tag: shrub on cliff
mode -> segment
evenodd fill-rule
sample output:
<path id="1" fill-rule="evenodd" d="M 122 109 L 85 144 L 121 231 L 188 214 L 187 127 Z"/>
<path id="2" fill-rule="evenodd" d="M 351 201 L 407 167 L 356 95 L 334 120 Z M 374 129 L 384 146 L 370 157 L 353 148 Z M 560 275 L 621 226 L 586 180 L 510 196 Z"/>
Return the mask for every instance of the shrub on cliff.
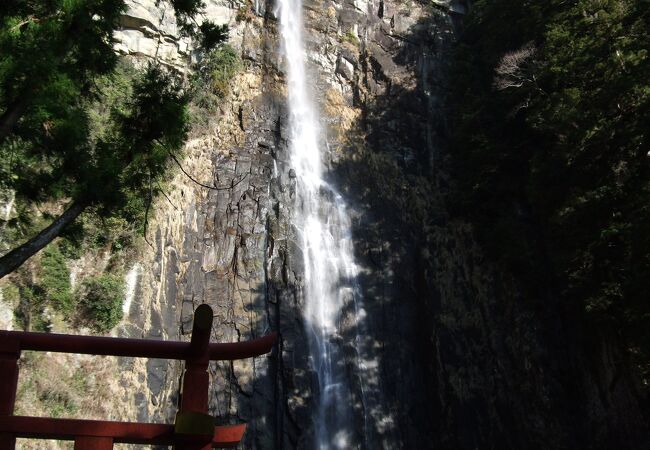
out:
<path id="1" fill-rule="evenodd" d="M 228 44 L 224 44 L 209 52 L 205 56 L 197 65 L 192 81 L 193 100 L 196 105 L 203 109 L 210 111 L 215 110 L 222 99 L 227 96 L 230 91 L 230 80 L 242 69 L 242 62 L 240 57 L 236 50 Z"/>
<path id="2" fill-rule="evenodd" d="M 47 304 L 51 306 L 57 311 L 61 313 L 68 319 L 74 311 L 74 298 L 72 294 L 70 282 L 70 272 L 67 266 L 65 257 L 60 250 L 58 245 L 51 245 L 44 250 L 41 260 L 41 276 L 40 285 L 47 300 Z"/>
<path id="3" fill-rule="evenodd" d="M 82 321 L 90 326 L 96 331 L 102 333 L 108 332 L 118 324 L 122 317 L 122 307 L 125 296 L 125 289 L 124 284 L 121 278 L 110 274 L 105 274 L 100 276 L 87 278 L 82 284 L 81 289 L 77 292 L 80 316 Z"/>

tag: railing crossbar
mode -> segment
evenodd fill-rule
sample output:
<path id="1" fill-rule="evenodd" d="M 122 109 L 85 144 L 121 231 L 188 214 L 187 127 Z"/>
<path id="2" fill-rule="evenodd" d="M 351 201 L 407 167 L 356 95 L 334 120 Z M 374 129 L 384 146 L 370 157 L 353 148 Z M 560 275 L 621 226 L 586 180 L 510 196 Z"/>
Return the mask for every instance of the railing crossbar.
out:
<path id="1" fill-rule="evenodd" d="M 174 425 L 161 424 L 69 419 L 58 419 L 35 417 L 13 416 L 0 417 L 0 433 L 13 433 L 16 437 L 63 440 L 75 440 L 80 437 L 102 437 L 111 438 L 114 443 L 164 445 L 173 445 L 178 439 L 175 434 Z M 241 441 L 246 428 L 245 424 L 216 426 L 213 435 L 208 437 L 200 435 L 194 436 L 188 435 L 183 438 L 187 442 L 195 441 L 211 443 L 214 447 L 227 448 L 234 446 Z"/>
<path id="2" fill-rule="evenodd" d="M 34 351 L 130 357 L 184 360 L 193 359 L 190 342 L 116 338 L 106 337 L 67 335 L 65 334 L 4 331 L 0 331 L 0 342 L 14 340 L 19 342 L 21 351 L 29 350 Z M 270 352 L 277 335 L 273 333 L 263 337 L 248 341 L 233 343 L 212 343 L 208 345 L 209 360 L 235 360 L 244 359 Z"/>

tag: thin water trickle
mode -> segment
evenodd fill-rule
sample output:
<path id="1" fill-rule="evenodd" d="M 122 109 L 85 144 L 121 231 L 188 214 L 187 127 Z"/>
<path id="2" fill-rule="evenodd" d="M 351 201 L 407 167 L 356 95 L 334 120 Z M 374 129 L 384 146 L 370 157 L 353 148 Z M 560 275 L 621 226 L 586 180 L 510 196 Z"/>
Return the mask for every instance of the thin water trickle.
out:
<path id="1" fill-rule="evenodd" d="M 142 268 L 142 267 L 139 263 L 135 263 L 127 273 L 125 276 L 125 299 L 122 308 L 124 316 L 126 316 L 129 314 L 132 303 L 134 299 L 138 281 Z"/>
<path id="2" fill-rule="evenodd" d="M 9 197 L 6 202 L 4 206 L 3 217 L 3 222 L 0 228 L 1 233 L 0 234 L 0 243 L 4 242 L 3 241 L 4 235 L 4 231 L 7 226 L 8 222 L 11 217 L 12 212 L 14 207 L 15 199 L 15 191 L 11 190 L 9 193 Z"/>
<path id="3" fill-rule="evenodd" d="M 344 341 L 346 337 L 351 340 L 356 339 L 356 316 L 347 329 L 342 329 L 343 305 L 354 303 L 354 310 L 363 310 L 357 304 L 356 278 L 358 270 L 354 260 L 350 221 L 345 201 L 335 188 L 325 181 L 321 152 L 327 152 L 326 145 L 319 145 L 322 139 L 317 110 L 310 100 L 305 64 L 306 56 L 303 43 L 302 0 L 278 0 L 283 52 L 286 58 L 290 133 L 290 163 L 296 174 L 296 199 L 294 224 L 300 235 L 305 270 L 303 292 L 305 308 L 304 315 L 310 346 L 311 363 L 318 376 L 319 402 L 315 414 L 315 449 L 320 450 L 336 450 L 349 449 L 360 433 L 354 430 L 355 414 L 364 414 L 361 423 L 365 422 L 365 412 L 354 408 L 353 394 L 344 356 Z"/>
<path id="4" fill-rule="evenodd" d="M 5 209 L 4 214 L 4 221 L 6 222 L 10 219 L 14 204 L 15 200 L 15 193 L 12 189 L 12 191 L 10 191 L 9 198 L 4 208 Z"/>
<path id="5" fill-rule="evenodd" d="M 71 261 L 69 268 L 69 280 L 71 289 L 75 289 L 81 271 L 84 266 L 85 262 L 85 258 L 83 256 L 76 260 Z"/>

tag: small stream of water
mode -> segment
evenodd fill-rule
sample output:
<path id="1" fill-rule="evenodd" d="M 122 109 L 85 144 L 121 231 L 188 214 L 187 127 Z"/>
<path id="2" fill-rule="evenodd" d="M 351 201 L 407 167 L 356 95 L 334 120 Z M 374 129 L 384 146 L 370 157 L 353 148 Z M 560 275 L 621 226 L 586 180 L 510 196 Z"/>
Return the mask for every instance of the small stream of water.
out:
<path id="1" fill-rule="evenodd" d="M 125 299 L 122 308 L 124 317 L 128 317 L 135 294 L 139 277 L 142 270 L 142 266 L 138 263 L 135 263 L 127 273 L 125 276 Z"/>

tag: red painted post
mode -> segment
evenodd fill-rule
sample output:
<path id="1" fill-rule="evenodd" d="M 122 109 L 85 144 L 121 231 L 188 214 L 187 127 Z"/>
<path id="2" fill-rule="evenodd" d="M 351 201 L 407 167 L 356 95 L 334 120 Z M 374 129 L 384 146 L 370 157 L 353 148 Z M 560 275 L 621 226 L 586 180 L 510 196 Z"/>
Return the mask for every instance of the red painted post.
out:
<path id="1" fill-rule="evenodd" d="M 20 344 L 18 340 L 9 338 L 11 339 L 0 340 L 0 415 L 8 416 L 13 415 L 16 397 L 19 370 L 18 365 L 18 360 L 20 357 Z M 14 450 L 16 441 L 15 435 L 7 433 L 0 433 L 0 450 Z"/>
<path id="2" fill-rule="evenodd" d="M 113 450 L 113 439 L 109 437 L 77 437 L 75 440 L 74 450 Z"/>
<path id="3" fill-rule="evenodd" d="M 207 372 L 210 356 L 210 337 L 213 319 L 213 310 L 206 304 L 202 304 L 195 310 L 189 356 L 186 362 L 182 385 L 180 409 L 176 419 L 177 426 L 183 422 L 183 416 L 194 415 L 188 421 L 197 424 L 202 421 L 208 421 L 210 426 L 205 428 L 206 433 L 214 429 L 214 421 L 208 416 L 209 376 Z M 175 450 L 208 450 L 212 448 L 212 444 L 200 444 L 188 442 L 180 442 L 175 446 Z M 192 413 L 199 413 L 199 416 Z"/>
<path id="4" fill-rule="evenodd" d="M 39 417 L 17 416 L 0 416 L 0 433 L 9 432 L 18 437 L 33 439 L 73 440 L 82 437 L 111 437 L 115 443 L 121 443 L 143 445 L 173 445 L 177 440 L 176 429 L 178 425 L 108 421 L 98 420 L 62 419 Z M 243 437 L 246 428 L 246 424 L 220 426 L 214 427 L 214 419 L 209 416 L 198 413 L 189 413 L 195 415 L 182 418 L 189 426 L 183 427 L 185 432 L 181 437 L 186 442 L 200 442 L 202 446 L 211 440 L 213 447 L 222 448 L 236 447 Z M 212 434 L 192 434 L 198 428 L 199 432 L 204 428 Z M 209 425 L 203 427 L 196 427 L 198 421 L 200 425 Z"/>
<path id="5" fill-rule="evenodd" d="M 241 440 L 246 429 L 246 424 L 231 425 L 215 427 L 215 419 L 208 414 L 209 394 L 209 377 L 207 370 L 210 360 L 232 360 L 254 357 L 270 352 L 277 337 L 275 333 L 251 341 L 221 344 L 209 342 L 212 328 L 213 313 L 211 308 L 205 304 L 198 307 L 195 313 L 191 342 L 171 342 L 9 331 L 0 330 L 0 450 L 14 450 L 16 437 L 44 439 L 75 440 L 75 450 L 111 450 L 114 443 L 122 443 L 175 445 L 176 450 L 207 450 L 213 447 L 226 448 L 236 447 Z M 83 354 L 143 357 L 185 360 L 186 364 L 182 385 L 180 408 L 174 425 L 29 417 L 13 416 L 16 395 L 18 375 L 18 361 L 22 350 L 48 351 Z"/>
<path id="6" fill-rule="evenodd" d="M 208 413 L 209 376 L 207 370 L 210 359 L 209 343 L 213 319 L 213 310 L 206 304 L 202 304 L 195 310 L 190 346 L 190 355 L 186 361 L 186 364 L 181 394 L 181 403 L 180 412 L 193 412 Z"/>
<path id="7" fill-rule="evenodd" d="M 4 433 L 0 434 L 0 450 L 14 450 L 15 448 L 16 438 L 12 435 L 7 433 Z"/>
<path id="8" fill-rule="evenodd" d="M 0 330 L 0 342 L 14 339 L 20 342 L 20 349 L 34 351 L 97 355 L 102 355 L 187 360 L 191 344 L 186 342 L 139 339 L 131 339 L 107 337 L 69 335 L 52 333 L 21 332 Z M 249 358 L 261 355 L 270 351 L 277 337 L 276 333 L 272 333 L 266 336 L 251 341 L 230 343 L 209 343 L 210 360 L 236 360 Z"/>

